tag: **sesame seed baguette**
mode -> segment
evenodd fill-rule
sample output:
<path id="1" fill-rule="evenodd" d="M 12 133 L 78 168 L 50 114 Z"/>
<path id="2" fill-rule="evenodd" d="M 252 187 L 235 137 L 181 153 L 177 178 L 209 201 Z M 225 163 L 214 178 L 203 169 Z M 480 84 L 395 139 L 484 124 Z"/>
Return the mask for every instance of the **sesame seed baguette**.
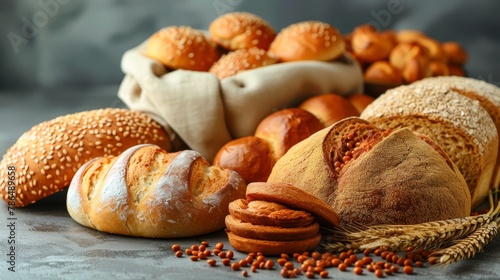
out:
<path id="1" fill-rule="evenodd" d="M 246 184 L 236 172 L 212 166 L 196 151 L 188 150 L 170 153 L 155 145 L 143 144 L 131 147 L 116 157 L 100 157 L 83 165 L 74 177 L 68 190 L 66 205 L 70 216 L 77 222 L 84 226 L 108 233 L 151 238 L 177 238 L 188 237 L 210 233 L 225 228 L 225 217 L 229 214 L 228 205 L 231 201 L 245 197 Z"/>
<path id="2" fill-rule="evenodd" d="M 482 107 L 486 110 L 494 122 L 500 139 L 500 87 L 490 83 L 472 78 L 456 76 L 440 76 L 438 77 L 432 77 L 421 80 L 414 84 L 438 84 L 450 88 L 458 93 L 462 95 L 478 101 Z M 496 166 L 493 179 L 491 182 L 491 188 L 500 187 L 500 157 L 498 154 L 497 157 Z M 500 152 L 500 140 L 499 142 L 499 154 Z"/>
<path id="3" fill-rule="evenodd" d="M 107 108 L 76 113 L 63 116 L 38 124 L 22 135 L 12 147 L 8 149 L 0 164 L 0 195 L 7 203 L 14 201 L 16 207 L 24 207 L 61 190 L 68 187 L 73 176 L 82 165 L 91 159 L 105 155 L 118 155 L 129 147 L 143 143 L 157 144 L 167 150 L 171 149 L 169 138 L 160 126 L 146 114 L 126 109 Z M 9 166 L 15 166 L 15 186 L 9 185 L 7 174 Z"/>
<path id="4" fill-rule="evenodd" d="M 389 128 L 393 129 L 405 127 L 428 136 L 440 145 L 457 166 L 467 182 L 472 198 L 472 208 L 476 206 L 487 197 L 495 170 L 498 150 L 498 136 L 495 124 L 486 110 L 482 107 L 478 101 L 467 97 L 446 86 L 442 86 L 438 83 L 415 84 L 401 86 L 387 91 L 368 106 L 360 116 L 382 128 Z"/>

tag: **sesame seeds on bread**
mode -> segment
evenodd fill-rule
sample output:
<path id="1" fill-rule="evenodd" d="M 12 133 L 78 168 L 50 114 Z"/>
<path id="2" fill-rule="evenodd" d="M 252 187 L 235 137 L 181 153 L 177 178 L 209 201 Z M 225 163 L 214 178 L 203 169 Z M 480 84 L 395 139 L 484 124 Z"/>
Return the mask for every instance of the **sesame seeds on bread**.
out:
<path id="1" fill-rule="evenodd" d="M 472 207 L 476 206 L 487 196 L 495 166 L 498 144 L 498 136 L 495 125 L 487 111 L 481 106 L 479 102 L 462 95 L 454 90 L 437 84 L 416 84 L 401 86 L 387 91 L 368 106 L 360 116 L 382 128 L 389 128 L 393 129 L 405 127 L 428 136 L 439 144 L 457 166 L 467 182 L 472 198 Z"/>
<path id="2" fill-rule="evenodd" d="M 307 60 L 331 61 L 340 57 L 345 52 L 345 43 L 343 37 L 335 27 L 323 22 L 317 21 L 305 21 L 293 24 L 280 31 L 271 45 L 269 51 L 278 57 L 281 62 Z"/>
<path id="3" fill-rule="evenodd" d="M 8 149 L 0 164 L 0 196 L 7 202 L 15 201 L 15 207 L 23 207 L 68 187 L 74 175 L 83 164 L 93 158 L 106 155 L 116 156 L 131 146 L 144 143 L 156 144 L 167 150 L 171 149 L 170 141 L 161 126 L 144 113 L 123 109 L 107 108 L 70 114 L 40 123 L 23 134 L 12 147 Z M 15 167 L 14 188 L 8 179 L 6 173 L 11 166 Z"/>

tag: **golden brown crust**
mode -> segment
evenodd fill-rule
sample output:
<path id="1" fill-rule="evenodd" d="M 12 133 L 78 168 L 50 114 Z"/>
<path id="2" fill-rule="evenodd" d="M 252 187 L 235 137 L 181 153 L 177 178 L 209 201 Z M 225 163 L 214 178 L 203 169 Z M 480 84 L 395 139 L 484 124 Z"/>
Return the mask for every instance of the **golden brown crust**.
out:
<path id="1" fill-rule="evenodd" d="M 254 47 L 247 49 L 240 49 L 230 52 L 222 57 L 216 62 L 212 66 L 208 71 L 216 75 L 219 79 L 223 79 L 237 74 L 244 71 L 253 69 L 277 63 L 278 61 L 277 57 L 272 56 L 265 50 Z"/>
<path id="2" fill-rule="evenodd" d="M 203 33 L 188 26 L 171 26 L 162 29 L 153 34 L 148 41 L 144 53 L 146 56 L 159 61 L 169 69 L 180 69 L 196 71 L 208 71 L 213 64 L 219 59 L 219 54 L 214 43 L 208 40 Z"/>
<path id="3" fill-rule="evenodd" d="M 302 209 L 316 216 L 316 220 L 324 227 L 333 227 L 339 224 L 339 217 L 335 210 L 332 208 L 322 200 L 301 189 L 285 183 L 268 183 L 259 182 L 248 184 L 246 195 L 249 200 L 263 200 L 282 204 L 295 209 Z"/>
<path id="4" fill-rule="evenodd" d="M 348 99 L 358 111 L 360 115 L 368 105 L 372 103 L 375 99 L 375 98 L 369 95 L 361 93 L 357 93 L 359 94 L 354 94 L 349 96 Z"/>
<path id="5" fill-rule="evenodd" d="M 246 12 L 234 12 L 225 14 L 217 18 L 210 24 L 209 29 L 210 35 L 212 40 L 222 47 L 228 50 L 233 50 L 250 48 L 255 47 L 262 49 L 267 50 L 276 36 L 275 30 L 271 27 L 269 23 L 264 20 L 260 17 L 254 14 Z"/>
<path id="6" fill-rule="evenodd" d="M 234 217 L 240 220 L 256 225 L 275 226 L 287 228 L 302 227 L 312 224 L 314 220 L 314 216 L 307 212 L 302 210 L 294 210 L 287 207 L 287 206 L 265 200 L 251 200 L 239 199 L 229 203 L 229 213 Z"/>
<path id="7" fill-rule="evenodd" d="M 443 51 L 448 59 L 449 63 L 461 66 L 465 65 L 468 59 L 468 54 L 464 47 L 460 44 L 458 42 L 448 41 L 449 42 L 444 42 L 442 43 L 442 47 Z"/>
<path id="8" fill-rule="evenodd" d="M 402 76 L 405 83 L 411 83 L 417 80 L 422 79 L 431 75 L 429 64 L 430 60 L 428 51 L 426 49 L 416 42 L 402 42 L 395 46 L 392 50 L 389 57 L 389 61 L 392 65 L 401 70 Z"/>
<path id="9" fill-rule="evenodd" d="M 330 61 L 339 58 L 345 51 L 345 43 L 343 38 L 339 31 L 334 27 L 326 23 L 317 21 L 305 21 L 290 25 L 279 32 L 275 39 L 272 43 L 269 50 L 283 62 L 290 61 L 311 60 Z"/>
<path id="10" fill-rule="evenodd" d="M 266 181 L 276 161 L 292 146 L 324 127 L 318 119 L 310 113 L 300 108 L 291 108 L 278 111 L 268 116 L 263 120 L 259 124 L 254 135 L 240 138 L 231 141 L 225 144 L 217 153 L 213 161 L 214 165 L 219 166 L 237 171 L 244 179 L 247 183 L 256 182 L 262 182 Z"/>
<path id="11" fill-rule="evenodd" d="M 300 108 L 290 108 L 278 111 L 270 115 L 261 121 L 257 127 L 254 135 L 269 142 L 274 152 L 274 156 L 277 160 L 284 155 L 291 147 L 324 127 L 322 123 L 312 114 Z"/>
<path id="12" fill-rule="evenodd" d="M 324 127 L 326 127 L 342 119 L 353 116 L 359 116 L 358 110 L 347 98 L 337 94 L 325 94 L 312 97 L 306 100 L 299 105 L 299 108 L 303 109 L 311 113 L 315 116 L 320 120 Z"/>
<path id="13" fill-rule="evenodd" d="M 66 115 L 38 124 L 22 135 L 12 147 L 7 150 L 0 165 L 0 196 L 7 202 L 14 198 L 16 207 L 26 206 L 63 189 L 68 187 L 73 176 L 83 164 L 93 158 L 106 155 L 116 156 L 131 146 L 143 143 L 150 143 L 158 145 L 167 150 L 171 149 L 170 141 L 161 126 L 144 113 L 122 109 L 107 108 Z M 9 192 L 5 173 L 8 166 L 14 166 L 16 170 L 15 193 Z"/>
<path id="14" fill-rule="evenodd" d="M 225 144 L 216 154 L 213 163 L 214 165 L 233 170 L 237 172 L 247 183 L 254 182 L 261 182 L 266 181 L 277 159 L 274 156 L 270 146 L 266 140 L 253 136 L 249 136 L 233 140 Z"/>
<path id="15" fill-rule="evenodd" d="M 111 159 L 106 157 L 93 160 L 80 168 L 73 179 L 67 195 L 67 208 L 70 215 L 77 222 L 85 226 L 109 233 L 134 236 L 157 238 L 174 238 L 187 237 L 210 233 L 224 228 L 224 217 L 229 214 L 227 205 L 233 200 L 244 197 L 246 185 L 239 175 L 232 171 L 212 166 L 196 152 L 188 150 L 175 153 L 169 153 L 155 145 L 137 145 L 125 151 L 117 157 Z"/>
<path id="16" fill-rule="evenodd" d="M 308 252 L 315 250 L 319 243 L 321 239 L 320 233 L 310 238 L 302 240 L 288 241 L 275 241 L 254 239 L 241 237 L 232 233 L 227 231 L 228 238 L 230 243 L 233 248 L 239 251 L 247 253 L 261 253 L 267 256 L 276 256 L 280 255 L 284 253 L 288 254 Z"/>
<path id="17" fill-rule="evenodd" d="M 368 83 L 377 84 L 396 86 L 403 84 L 403 78 L 401 70 L 397 68 L 391 64 L 387 61 L 377 61 L 368 66 L 364 73 L 364 81 Z"/>
<path id="18" fill-rule="evenodd" d="M 383 33 L 378 32 L 374 26 L 367 24 L 356 27 L 352 33 L 351 45 L 354 53 L 359 60 L 370 63 L 381 60 L 385 60 L 388 59 L 390 53 L 395 44 L 395 38 L 394 34 L 389 32 Z"/>

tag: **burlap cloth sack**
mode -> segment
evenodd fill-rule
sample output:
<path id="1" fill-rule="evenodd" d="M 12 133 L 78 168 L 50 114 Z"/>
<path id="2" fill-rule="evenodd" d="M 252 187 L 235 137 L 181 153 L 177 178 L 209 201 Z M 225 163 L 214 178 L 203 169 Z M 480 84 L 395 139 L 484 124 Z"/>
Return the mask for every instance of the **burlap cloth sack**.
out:
<path id="1" fill-rule="evenodd" d="M 146 42 L 124 53 L 121 66 L 125 75 L 118 92 L 119 98 L 131 109 L 145 112 L 158 122 L 167 130 L 174 146 L 182 141 L 192 149 L 198 151 L 207 159 L 211 161 L 219 149 L 226 143 L 233 139 L 253 135 L 258 123 L 268 115 L 278 110 L 298 105 L 302 101 L 312 96 L 327 93 L 334 93 L 345 95 L 362 92 L 363 88 L 362 69 L 352 57 L 345 55 L 340 59 L 330 62 L 309 61 L 280 63 L 243 72 L 231 77 L 220 80 L 212 73 L 180 70 L 169 72 L 158 62 L 142 55 Z"/>

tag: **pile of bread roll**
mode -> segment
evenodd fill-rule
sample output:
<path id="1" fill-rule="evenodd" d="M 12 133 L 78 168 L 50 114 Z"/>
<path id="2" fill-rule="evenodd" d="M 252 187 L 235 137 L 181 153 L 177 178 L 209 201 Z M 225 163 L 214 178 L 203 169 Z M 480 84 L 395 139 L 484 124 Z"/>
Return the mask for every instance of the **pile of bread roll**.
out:
<path id="1" fill-rule="evenodd" d="M 371 95 L 377 95 L 388 88 L 411 83 L 427 77 L 438 76 L 465 76 L 464 66 L 468 58 L 468 54 L 461 44 L 452 41 L 440 42 L 417 30 L 389 30 L 379 31 L 373 25 L 364 24 L 356 27 L 350 34 L 345 35 L 348 50 L 360 63 L 364 70 L 364 78 L 368 91 L 378 90 L 381 92 L 370 92 Z"/>
<path id="2" fill-rule="evenodd" d="M 144 51 L 145 55 L 161 62 L 167 69 L 174 70 L 179 69 L 195 71 L 208 71 L 223 79 L 234 75 L 240 72 L 278 63 L 283 62 L 307 60 L 330 61 L 337 59 L 345 53 L 345 44 L 342 34 L 333 26 L 324 22 L 314 21 L 299 22 L 289 26 L 278 32 L 264 19 L 254 14 L 246 12 L 231 12 L 223 15 L 213 20 L 208 29 L 208 34 L 188 26 L 169 26 L 158 31 L 150 37 Z"/>
<path id="3" fill-rule="evenodd" d="M 247 183 L 258 182 L 265 182 L 277 160 L 283 156 L 291 147 L 318 131 L 342 119 L 353 116 L 359 116 L 362 111 L 374 98 L 364 94 L 356 94 L 346 97 L 336 94 L 329 93 L 315 96 L 305 100 L 295 108 L 290 108 L 279 110 L 263 119 L 257 127 L 254 135 L 235 139 L 224 145 L 217 153 L 212 164 L 237 171 Z"/>

